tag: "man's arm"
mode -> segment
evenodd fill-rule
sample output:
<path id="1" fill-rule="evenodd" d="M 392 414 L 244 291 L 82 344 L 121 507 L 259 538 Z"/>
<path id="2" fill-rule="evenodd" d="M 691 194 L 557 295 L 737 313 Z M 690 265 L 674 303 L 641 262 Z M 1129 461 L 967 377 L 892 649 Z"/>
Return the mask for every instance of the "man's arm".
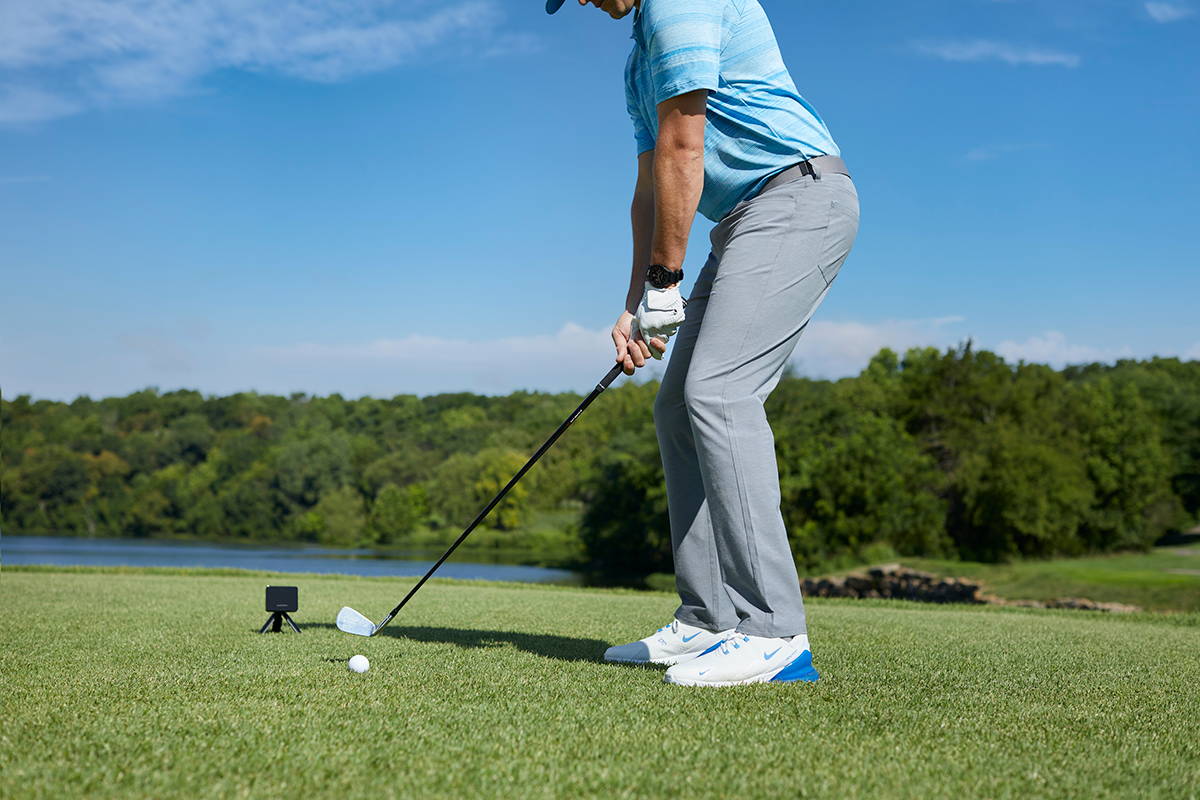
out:
<path id="1" fill-rule="evenodd" d="M 704 139 L 707 90 L 702 89 L 672 97 L 658 104 L 659 129 L 653 159 L 654 228 L 649 262 L 677 270 L 682 267 L 690 231 L 703 188 L 704 174 Z"/>
<path id="2" fill-rule="evenodd" d="M 625 309 L 612 330 L 617 362 L 622 363 L 626 374 L 632 374 L 636 368 L 642 367 L 651 355 L 649 344 L 641 338 L 632 336 L 631 324 L 643 294 L 646 268 L 649 264 L 654 226 L 655 205 L 653 176 L 654 150 L 649 150 L 638 154 L 638 173 L 631 208 L 631 222 L 633 245 L 633 261 Z M 666 345 L 659 341 L 656 350 L 660 353 L 664 351 Z"/>
<path id="3" fill-rule="evenodd" d="M 631 274 L 625 309 L 631 314 L 635 313 L 642 296 L 647 266 L 651 264 L 652 239 L 654 231 L 655 211 L 654 171 L 655 150 L 649 150 L 639 154 L 637 158 L 638 171 L 634 194 L 631 206 L 632 252 L 633 258 Z"/>
<path id="4" fill-rule="evenodd" d="M 633 263 L 626 305 L 627 312 L 635 313 L 643 292 L 646 266 L 660 264 L 671 269 L 680 269 L 684 259 L 689 233 L 703 187 L 704 131 L 707 90 L 699 90 L 668 99 L 658 106 L 660 125 L 656 149 L 638 154 L 638 173 L 631 209 L 631 224 L 633 236 Z"/>
<path id="5" fill-rule="evenodd" d="M 652 348 L 659 353 L 665 352 L 665 341 L 655 338 L 648 343 L 640 336 L 631 336 L 630 324 L 643 295 L 646 267 L 653 263 L 677 270 L 682 267 L 691 226 L 703 188 L 704 172 L 704 133 L 707 90 L 697 90 L 670 98 L 658 104 L 659 132 L 655 148 L 638 155 L 638 176 L 631 208 L 631 223 L 633 235 L 633 262 L 625 309 L 612 332 L 618 362 L 623 363 L 627 375 L 644 365 Z"/>

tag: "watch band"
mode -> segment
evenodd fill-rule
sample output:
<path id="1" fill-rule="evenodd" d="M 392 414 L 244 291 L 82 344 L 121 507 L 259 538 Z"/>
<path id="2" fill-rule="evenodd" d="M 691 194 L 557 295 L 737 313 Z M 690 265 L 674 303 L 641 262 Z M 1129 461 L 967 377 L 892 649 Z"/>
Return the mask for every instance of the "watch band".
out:
<path id="1" fill-rule="evenodd" d="M 646 281 L 656 288 L 663 289 L 672 284 L 682 282 L 684 277 L 684 272 L 681 268 L 677 270 L 672 270 L 660 264 L 651 264 L 646 271 Z"/>

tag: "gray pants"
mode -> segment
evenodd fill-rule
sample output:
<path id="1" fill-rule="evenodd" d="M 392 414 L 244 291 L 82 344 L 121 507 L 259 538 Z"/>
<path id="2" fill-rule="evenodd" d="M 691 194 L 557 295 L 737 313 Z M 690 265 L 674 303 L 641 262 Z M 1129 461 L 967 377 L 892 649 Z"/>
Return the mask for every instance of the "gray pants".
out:
<path id="1" fill-rule="evenodd" d="M 675 615 L 680 621 L 712 631 L 731 629 L 757 636 L 784 637 L 806 633 L 805 613 L 798 578 L 780 510 L 780 491 L 773 436 L 762 405 L 781 377 L 788 358 L 849 253 L 858 229 L 859 201 L 850 177 L 828 173 L 816 178 L 792 173 L 797 179 L 777 182 L 734 208 L 711 232 L 712 251 L 696 282 L 653 410 L 667 486 L 677 588 L 682 603 Z"/>

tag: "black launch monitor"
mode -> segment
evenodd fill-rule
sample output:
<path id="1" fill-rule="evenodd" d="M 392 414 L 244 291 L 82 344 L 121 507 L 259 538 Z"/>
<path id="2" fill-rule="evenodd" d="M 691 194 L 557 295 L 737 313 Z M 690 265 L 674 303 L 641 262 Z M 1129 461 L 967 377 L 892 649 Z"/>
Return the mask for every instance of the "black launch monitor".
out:
<path id="1" fill-rule="evenodd" d="M 267 586 L 265 596 L 265 606 L 270 615 L 260 630 L 259 633 L 274 632 L 281 632 L 284 620 L 297 633 L 302 632 L 297 624 L 293 621 L 288 612 L 295 612 L 298 608 L 298 588 L 294 586 Z"/>

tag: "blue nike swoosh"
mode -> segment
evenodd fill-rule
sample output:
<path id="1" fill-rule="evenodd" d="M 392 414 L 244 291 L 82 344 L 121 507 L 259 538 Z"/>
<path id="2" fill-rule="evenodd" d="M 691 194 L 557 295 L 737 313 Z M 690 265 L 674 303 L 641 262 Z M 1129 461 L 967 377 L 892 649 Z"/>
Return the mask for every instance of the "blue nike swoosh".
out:
<path id="1" fill-rule="evenodd" d="M 709 670 L 706 670 L 698 672 L 698 676 L 703 676 Z"/>
<path id="2" fill-rule="evenodd" d="M 695 638 L 700 634 L 698 632 L 689 636 L 682 637 L 682 642 L 686 643 Z"/>
<path id="3" fill-rule="evenodd" d="M 769 660 L 777 653 L 778 653 L 781 648 L 777 648 L 776 650 L 768 653 L 763 654 L 764 660 Z"/>

